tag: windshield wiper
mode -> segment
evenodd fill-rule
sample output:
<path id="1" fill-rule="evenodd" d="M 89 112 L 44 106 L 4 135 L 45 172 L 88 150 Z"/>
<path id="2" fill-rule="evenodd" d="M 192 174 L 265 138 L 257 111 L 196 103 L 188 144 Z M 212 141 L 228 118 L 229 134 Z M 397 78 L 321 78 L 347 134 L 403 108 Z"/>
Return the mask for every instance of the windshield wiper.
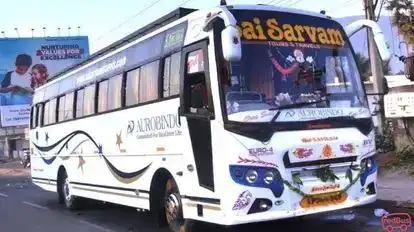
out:
<path id="1" fill-rule="evenodd" d="M 327 100 L 325 96 L 323 99 L 320 99 L 316 101 L 306 102 L 302 102 L 285 105 L 273 108 L 267 109 L 270 111 L 274 111 L 278 110 L 278 111 L 275 115 L 270 122 L 272 123 L 275 122 L 280 115 L 281 114 L 281 110 L 288 109 L 298 108 L 306 106 L 320 103 L 328 101 Z"/>

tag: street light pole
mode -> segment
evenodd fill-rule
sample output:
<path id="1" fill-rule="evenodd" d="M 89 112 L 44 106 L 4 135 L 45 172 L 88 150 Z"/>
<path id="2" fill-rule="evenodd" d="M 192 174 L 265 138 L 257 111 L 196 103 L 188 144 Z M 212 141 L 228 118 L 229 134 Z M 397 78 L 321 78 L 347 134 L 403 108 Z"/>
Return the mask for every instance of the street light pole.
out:
<path id="1" fill-rule="evenodd" d="M 368 37 L 369 55 L 372 73 L 372 77 L 373 85 L 374 92 L 382 94 L 384 92 L 383 87 L 384 83 L 383 82 L 384 75 L 381 57 L 380 57 L 378 49 L 374 40 L 372 29 L 367 28 Z M 383 124 L 385 117 L 382 110 L 383 106 L 383 95 L 378 95 L 378 103 L 380 109 L 376 117 L 377 117 L 379 133 L 382 134 L 384 125 Z M 376 20 L 375 12 L 375 8 L 373 0 L 364 0 L 367 19 Z"/>

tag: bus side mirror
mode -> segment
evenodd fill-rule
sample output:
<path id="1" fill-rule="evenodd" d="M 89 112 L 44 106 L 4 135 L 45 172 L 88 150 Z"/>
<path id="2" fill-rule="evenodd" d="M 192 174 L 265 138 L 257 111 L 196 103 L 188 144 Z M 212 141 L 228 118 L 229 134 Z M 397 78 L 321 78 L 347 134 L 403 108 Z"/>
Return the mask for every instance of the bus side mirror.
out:
<path id="1" fill-rule="evenodd" d="M 225 28 L 221 31 L 221 40 L 224 59 L 229 62 L 237 62 L 241 60 L 241 40 L 238 31 L 236 27 L 237 21 L 229 10 L 225 7 L 221 7 L 215 12 L 211 12 L 207 14 L 205 24 L 204 22 L 203 31 L 207 32 L 211 29 L 215 21 L 219 19 L 223 20 Z"/>
<path id="2" fill-rule="evenodd" d="M 361 19 L 354 22 L 346 26 L 345 30 L 348 37 L 350 37 L 360 30 L 365 27 L 371 28 L 373 32 L 375 42 L 379 51 L 381 58 L 385 61 L 390 59 L 391 57 L 391 53 L 389 52 L 388 45 L 386 41 L 383 33 L 379 25 L 374 21 L 365 19 Z"/>
<path id="3" fill-rule="evenodd" d="M 391 55 L 388 49 L 388 45 L 386 41 L 385 40 L 384 34 L 381 32 L 382 33 L 374 34 L 374 39 L 381 57 L 383 61 L 386 61 L 390 59 L 391 57 Z"/>
<path id="4" fill-rule="evenodd" d="M 228 61 L 229 62 L 237 62 L 241 60 L 241 43 L 240 38 L 238 34 L 238 32 L 235 26 L 229 25 L 221 32 L 222 46 L 223 53 L 224 59 Z"/>

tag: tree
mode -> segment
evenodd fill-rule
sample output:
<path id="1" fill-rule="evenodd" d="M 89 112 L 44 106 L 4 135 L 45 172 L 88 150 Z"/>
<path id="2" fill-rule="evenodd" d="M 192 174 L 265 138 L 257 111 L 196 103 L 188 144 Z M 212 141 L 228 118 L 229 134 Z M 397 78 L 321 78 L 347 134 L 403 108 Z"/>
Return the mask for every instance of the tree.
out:
<path id="1" fill-rule="evenodd" d="M 356 53 L 355 60 L 361 75 L 363 81 L 368 81 L 370 76 L 372 75 L 372 69 L 371 71 L 370 61 L 368 57 L 366 57 L 359 53 Z M 384 75 L 391 75 L 390 60 L 387 61 L 384 61 L 382 62 Z"/>
<path id="2" fill-rule="evenodd" d="M 412 0 L 388 0 L 388 5 L 387 3 L 386 9 L 392 12 L 392 21 L 393 25 L 397 27 L 399 32 L 403 37 L 406 42 L 411 45 L 414 45 L 414 6 Z"/>

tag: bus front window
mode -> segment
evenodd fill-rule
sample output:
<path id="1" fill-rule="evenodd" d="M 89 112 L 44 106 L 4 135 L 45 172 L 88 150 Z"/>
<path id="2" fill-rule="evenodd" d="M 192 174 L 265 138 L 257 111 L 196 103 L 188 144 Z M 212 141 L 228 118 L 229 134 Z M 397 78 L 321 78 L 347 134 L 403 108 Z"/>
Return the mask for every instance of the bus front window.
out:
<path id="1" fill-rule="evenodd" d="M 239 23 L 239 30 L 242 40 L 242 61 L 228 64 L 229 70 L 228 80 L 222 82 L 227 114 L 229 121 L 248 122 L 270 122 L 280 106 L 282 111 L 276 122 L 291 121 L 307 121 L 340 116 L 371 117 L 369 111 L 360 76 L 350 46 L 346 40 L 341 26 L 334 21 L 316 17 L 290 14 L 278 12 L 264 12 L 260 11 L 247 13 L 234 10 L 234 14 Z M 341 32 L 343 37 L 329 37 L 335 28 L 336 32 Z M 298 103 L 304 103 L 297 107 L 293 107 Z M 249 25 L 256 26 L 249 29 Z M 292 29 L 282 31 L 287 28 Z M 325 34 L 321 33 L 325 30 Z"/>

